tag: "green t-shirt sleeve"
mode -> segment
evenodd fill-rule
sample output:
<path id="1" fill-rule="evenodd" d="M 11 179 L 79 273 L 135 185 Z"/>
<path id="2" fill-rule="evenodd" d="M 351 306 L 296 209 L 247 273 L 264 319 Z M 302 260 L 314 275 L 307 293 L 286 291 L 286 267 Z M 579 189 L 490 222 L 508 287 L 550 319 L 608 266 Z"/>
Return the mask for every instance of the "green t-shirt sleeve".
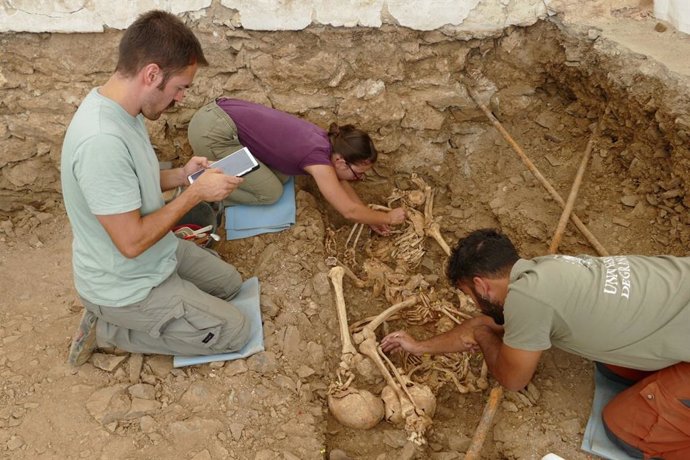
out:
<path id="1" fill-rule="evenodd" d="M 550 339 L 554 314 L 553 309 L 530 296 L 518 291 L 511 289 L 505 301 L 504 314 L 505 318 L 503 343 L 512 348 L 529 351 L 542 351 L 551 348 L 551 343 Z"/>
<path id="2" fill-rule="evenodd" d="M 120 214 L 141 208 L 142 202 L 140 192 L 139 183 L 131 156 L 125 144 L 118 137 L 106 134 L 100 134 L 90 138 L 83 143 L 76 152 L 73 170 L 76 179 L 88 204 L 90 211 L 95 215 L 107 215 Z"/>

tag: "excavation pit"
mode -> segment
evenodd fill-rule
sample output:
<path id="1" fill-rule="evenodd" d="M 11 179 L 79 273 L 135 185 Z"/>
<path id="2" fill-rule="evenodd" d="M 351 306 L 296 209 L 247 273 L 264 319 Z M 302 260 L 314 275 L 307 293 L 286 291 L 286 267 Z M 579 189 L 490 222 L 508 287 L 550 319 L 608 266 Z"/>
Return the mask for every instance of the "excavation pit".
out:
<path id="1" fill-rule="evenodd" d="M 433 212 L 449 245 L 471 230 L 497 226 L 513 238 L 524 257 L 546 254 L 563 208 L 532 174 L 466 91 L 469 85 L 563 198 L 567 197 L 594 125 L 601 124 L 573 211 L 609 253 L 686 255 L 689 240 L 687 187 L 690 131 L 688 80 L 599 36 L 594 29 L 567 28 L 556 21 L 543 21 L 527 28 L 510 28 L 495 36 L 478 40 L 450 32 L 417 32 L 389 25 L 376 30 L 312 27 L 300 32 L 251 32 L 233 29 L 214 35 L 214 23 L 201 21 L 198 32 L 212 66 L 201 71 L 184 105 L 148 126 L 162 161 L 182 162 L 191 155 L 185 128 L 195 109 L 221 94 L 260 102 L 303 117 L 325 128 L 332 121 L 355 124 L 371 133 L 382 155 L 372 174 L 356 187 L 365 202 L 386 205 L 390 196 L 416 190 L 415 174 L 434 190 Z M 145 357 L 144 372 L 163 406 L 146 420 L 122 418 L 103 426 L 88 412 L 73 414 L 72 423 L 107 434 L 104 448 L 93 444 L 89 450 L 104 455 L 138 458 L 171 458 L 208 451 L 213 459 L 229 453 L 237 458 L 320 458 L 339 449 L 353 458 L 411 458 L 413 451 L 402 428 L 383 422 L 371 430 L 359 431 L 343 427 L 326 412 L 326 395 L 340 358 L 340 341 L 332 286 L 327 277 L 332 256 L 345 263 L 360 279 L 374 279 L 385 267 L 372 268 L 376 259 L 395 271 L 397 266 L 387 249 L 396 236 L 386 239 L 363 231 L 352 253 L 347 253 L 346 242 L 353 227 L 324 202 L 310 177 L 297 180 L 297 224 L 289 231 L 218 244 L 215 249 L 245 275 L 261 278 L 266 353 L 238 362 L 170 371 L 159 357 Z M 12 243 L 29 233 L 48 243 L 57 241 L 54 225 L 41 225 L 46 213 L 54 213 L 58 225 L 68 228 L 57 203 L 59 140 L 79 100 L 91 88 L 102 83 L 114 66 L 113 50 L 120 34 L 112 32 L 87 36 L 93 46 L 77 48 L 70 36 L 18 34 L 5 40 L 9 63 L 2 71 L 9 84 L 2 105 L 12 150 L 36 153 L 4 163 L 0 187 L 6 242 Z M 507 394 L 483 448 L 484 458 L 536 458 L 553 451 L 568 459 L 586 459 L 579 448 L 593 392 L 592 363 L 554 349 L 543 356 L 530 392 Z M 457 458 L 468 448 L 489 391 L 461 393 L 452 381 L 436 387 L 438 406 L 426 444 L 417 451 L 418 458 Z M 400 275 L 419 275 L 440 299 L 457 306 L 461 303 L 444 278 L 445 254 L 436 242 L 426 237 L 420 262 Z M 357 287 L 345 277 L 344 295 L 351 325 L 391 306 L 383 288 Z M 559 249 L 566 254 L 597 254 L 593 246 L 569 223 Z M 412 325 L 396 319 L 383 326 L 389 330 L 407 328 L 419 336 L 429 336 L 450 325 L 447 319 Z M 110 388 L 130 381 L 123 373 L 104 373 L 90 368 L 88 376 L 94 386 Z M 34 443 L 63 457 L 79 455 L 69 443 L 54 439 L 50 448 L 38 439 Z M 92 397 L 95 390 L 89 386 L 71 392 L 75 407 Z M 62 352 L 63 330 L 50 346 L 54 356 Z M 44 399 L 40 405 L 51 421 L 55 403 Z M 21 401 L 25 394 L 13 380 L 8 386 Z M 468 366 L 477 376 L 481 362 L 474 357 Z M 364 387 L 380 391 L 381 383 L 363 382 Z M 190 426 L 203 435 L 192 437 Z"/>
<path id="2" fill-rule="evenodd" d="M 499 39 L 458 41 L 436 34 L 419 36 L 426 43 L 415 51 L 429 57 L 391 60 L 390 43 L 398 44 L 403 50 L 411 47 L 407 32 L 396 30 L 365 35 L 354 46 L 388 69 L 404 68 L 401 81 L 390 73 L 362 75 L 354 89 L 360 96 L 357 111 L 345 99 L 338 109 L 352 112 L 354 117 L 340 117 L 341 121 L 358 123 L 374 133 L 384 153 L 371 178 L 357 186 L 366 202 L 387 205 L 392 193 L 415 191 L 414 174 L 425 180 L 434 190 L 434 216 L 439 217 L 442 234 L 451 245 L 470 230 L 498 226 L 513 238 L 524 257 L 546 254 L 563 208 L 533 175 L 466 92 L 471 85 L 542 174 L 566 200 L 594 126 L 600 126 L 573 211 L 609 253 L 668 254 L 684 255 L 688 237 L 684 179 L 687 175 L 687 101 L 676 82 L 662 72 L 647 74 L 644 59 L 636 66 L 612 44 L 602 44 L 586 36 L 571 35 L 548 21 L 530 28 L 507 30 Z M 227 255 L 249 253 L 251 261 L 268 261 L 265 270 L 284 281 L 265 279 L 264 286 L 295 286 L 293 294 L 281 289 L 282 304 L 300 304 L 293 321 L 304 343 L 319 342 L 314 322 L 323 321 L 329 332 L 326 360 L 330 380 L 338 367 L 339 339 L 325 278 L 327 257 L 336 257 L 363 280 L 387 269 L 408 275 L 420 274 L 438 297 L 458 305 L 458 299 L 444 280 L 445 254 L 430 237 L 424 242 L 425 253 L 417 267 L 401 269 L 391 255 L 394 236 L 386 239 L 363 232 L 352 254 L 346 244 L 352 227 L 322 201 L 311 180 L 301 180 L 300 218 L 295 230 L 260 242 L 228 243 Z M 585 458 L 578 446 L 590 411 L 592 388 L 592 363 L 554 349 L 544 356 L 529 392 L 508 393 L 483 453 L 488 458 L 536 458 L 536 453 L 558 452 L 567 458 Z M 488 391 L 461 394 L 453 383 L 438 372 L 430 376 L 440 405 L 426 444 L 418 453 L 423 458 L 452 458 L 452 453 L 466 450 L 481 415 Z M 327 448 L 342 450 L 353 458 L 389 458 L 390 452 L 411 450 L 403 427 L 383 422 L 367 432 L 345 428 L 329 415 L 325 429 Z M 381 293 L 374 295 L 371 288 L 359 288 L 345 277 L 345 296 L 350 324 L 375 315 L 392 304 Z M 597 254 L 597 249 L 570 222 L 559 247 L 564 254 Z M 419 326 L 399 320 L 385 324 L 385 330 L 407 329 L 424 338 L 452 327 L 447 318 Z M 295 257 L 282 260 L 279 268 L 269 268 L 276 254 L 283 254 L 281 246 Z M 357 385 L 379 393 L 383 383 L 369 384 L 359 377 Z M 473 359 L 469 369 L 478 377 L 481 361 Z M 371 269 L 374 259 L 388 267 Z M 319 311 L 309 310 L 309 302 L 316 300 Z M 316 394 L 322 399 L 326 390 L 322 385 Z M 281 345 L 287 346 L 289 325 Z M 307 110 L 316 122 L 322 118 Z"/>

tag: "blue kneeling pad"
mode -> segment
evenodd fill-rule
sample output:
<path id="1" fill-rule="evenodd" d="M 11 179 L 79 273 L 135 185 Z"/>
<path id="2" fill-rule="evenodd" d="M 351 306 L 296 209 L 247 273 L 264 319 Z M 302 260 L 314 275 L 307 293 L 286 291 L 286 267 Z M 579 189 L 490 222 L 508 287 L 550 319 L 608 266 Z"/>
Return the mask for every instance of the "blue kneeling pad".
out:
<path id="1" fill-rule="evenodd" d="M 286 229 L 295 224 L 296 216 L 296 209 L 294 183 L 292 176 L 284 185 L 283 193 L 278 201 L 270 205 L 235 205 L 226 207 L 225 216 L 226 240 L 235 240 L 254 236 L 266 233 L 278 232 Z"/>
<path id="2" fill-rule="evenodd" d="M 248 342 L 242 349 L 236 352 L 212 355 L 194 356 L 174 356 L 173 361 L 173 367 L 181 367 L 200 364 L 217 361 L 227 361 L 247 357 L 265 350 L 260 305 L 260 285 L 257 277 L 253 277 L 245 281 L 236 297 L 231 300 L 232 304 L 236 306 L 247 318 L 250 322 L 250 338 Z"/>
<path id="3" fill-rule="evenodd" d="M 594 375 L 595 383 L 595 389 L 591 413 L 585 431 L 581 449 L 588 452 L 610 460 L 636 460 L 610 441 L 605 431 L 602 418 L 602 412 L 607 403 L 622 391 L 628 388 L 626 385 L 611 380 L 606 377 L 595 367 Z"/>

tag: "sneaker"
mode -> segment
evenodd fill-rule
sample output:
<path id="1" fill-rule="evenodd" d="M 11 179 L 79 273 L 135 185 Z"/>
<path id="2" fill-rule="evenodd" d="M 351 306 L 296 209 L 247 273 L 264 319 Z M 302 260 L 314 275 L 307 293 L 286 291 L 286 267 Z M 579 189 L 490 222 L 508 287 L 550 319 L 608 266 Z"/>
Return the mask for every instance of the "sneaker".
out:
<path id="1" fill-rule="evenodd" d="M 72 340 L 67 362 L 72 366 L 80 366 L 88 360 L 96 347 L 96 324 L 97 318 L 91 311 L 84 310 L 78 330 Z"/>

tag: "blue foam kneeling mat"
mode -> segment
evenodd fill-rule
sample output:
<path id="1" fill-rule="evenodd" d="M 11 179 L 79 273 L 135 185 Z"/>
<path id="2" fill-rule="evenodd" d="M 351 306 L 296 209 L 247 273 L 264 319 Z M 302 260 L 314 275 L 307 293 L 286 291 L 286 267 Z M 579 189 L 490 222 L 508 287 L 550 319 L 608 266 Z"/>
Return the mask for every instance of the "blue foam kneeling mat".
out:
<path id="1" fill-rule="evenodd" d="M 296 218 L 296 206 L 295 201 L 294 178 L 291 177 L 284 185 L 283 192 L 280 199 L 276 203 L 269 205 L 236 205 L 227 207 L 225 211 L 226 240 L 233 240 L 245 238 L 261 234 L 282 231 L 294 225 Z"/>
<path id="2" fill-rule="evenodd" d="M 200 364 L 217 361 L 227 361 L 241 358 L 245 358 L 259 352 L 264 351 L 264 341 L 261 314 L 260 305 L 260 286 L 258 278 L 254 277 L 244 282 L 237 296 L 231 301 L 247 318 L 250 322 L 250 340 L 240 351 L 229 353 L 212 355 L 194 356 L 174 356 L 173 361 L 173 367 L 181 367 Z"/>
<path id="3" fill-rule="evenodd" d="M 628 388 L 623 384 L 615 382 L 605 377 L 596 367 L 594 373 L 595 385 L 595 389 L 591 413 L 585 431 L 581 448 L 583 450 L 609 460 L 636 460 L 618 447 L 611 441 L 606 434 L 603 424 L 602 417 L 602 412 L 607 403 L 619 393 Z"/>

